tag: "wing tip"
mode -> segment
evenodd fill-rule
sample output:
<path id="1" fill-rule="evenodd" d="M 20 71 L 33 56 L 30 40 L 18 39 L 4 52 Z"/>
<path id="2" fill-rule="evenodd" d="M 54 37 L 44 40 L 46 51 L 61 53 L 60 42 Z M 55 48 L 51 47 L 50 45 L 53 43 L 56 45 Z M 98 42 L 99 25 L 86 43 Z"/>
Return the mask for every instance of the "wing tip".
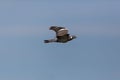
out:
<path id="1" fill-rule="evenodd" d="M 51 30 L 58 27 L 59 26 L 50 26 L 49 30 L 50 29 Z"/>

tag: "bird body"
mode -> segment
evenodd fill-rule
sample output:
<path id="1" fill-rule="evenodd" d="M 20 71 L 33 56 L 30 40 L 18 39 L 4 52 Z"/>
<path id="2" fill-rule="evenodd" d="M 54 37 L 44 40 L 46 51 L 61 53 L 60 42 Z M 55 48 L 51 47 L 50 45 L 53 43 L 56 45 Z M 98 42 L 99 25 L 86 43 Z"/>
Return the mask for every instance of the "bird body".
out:
<path id="1" fill-rule="evenodd" d="M 55 31 L 56 33 L 56 38 L 54 39 L 44 40 L 44 43 L 57 42 L 61 43 L 65 43 L 72 40 L 76 38 L 76 36 L 70 36 L 72 35 L 68 34 L 68 30 L 64 27 L 52 26 L 48 29 Z"/>

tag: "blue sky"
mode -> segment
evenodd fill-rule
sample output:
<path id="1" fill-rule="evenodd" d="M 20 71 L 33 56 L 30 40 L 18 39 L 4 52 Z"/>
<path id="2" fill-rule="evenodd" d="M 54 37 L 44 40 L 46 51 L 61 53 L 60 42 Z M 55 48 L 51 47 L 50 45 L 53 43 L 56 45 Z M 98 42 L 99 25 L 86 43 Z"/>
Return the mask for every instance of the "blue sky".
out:
<path id="1" fill-rule="evenodd" d="M 58 1 L 52 0 L 1 0 L 0 3 L 0 80 L 120 80 L 120 36 L 120 1 L 118 0 L 68 0 L 62 0 Z M 64 26 L 69 29 L 71 34 L 77 35 L 78 38 L 68 43 L 64 44 L 53 43 L 51 44 L 44 44 L 42 40 L 47 39 L 54 37 L 55 32 L 49 31 L 49 27 L 52 25 Z"/>

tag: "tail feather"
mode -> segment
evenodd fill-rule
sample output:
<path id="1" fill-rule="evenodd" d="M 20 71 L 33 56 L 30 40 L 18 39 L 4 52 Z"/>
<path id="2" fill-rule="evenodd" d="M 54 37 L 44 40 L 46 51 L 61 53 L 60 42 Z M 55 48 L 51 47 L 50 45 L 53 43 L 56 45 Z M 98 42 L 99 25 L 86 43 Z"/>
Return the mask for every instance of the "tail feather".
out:
<path id="1" fill-rule="evenodd" d="M 44 40 L 44 43 L 49 43 L 58 41 L 55 39 L 50 39 L 48 40 Z"/>
<path id="2" fill-rule="evenodd" d="M 49 40 L 44 40 L 44 43 L 49 43 Z"/>

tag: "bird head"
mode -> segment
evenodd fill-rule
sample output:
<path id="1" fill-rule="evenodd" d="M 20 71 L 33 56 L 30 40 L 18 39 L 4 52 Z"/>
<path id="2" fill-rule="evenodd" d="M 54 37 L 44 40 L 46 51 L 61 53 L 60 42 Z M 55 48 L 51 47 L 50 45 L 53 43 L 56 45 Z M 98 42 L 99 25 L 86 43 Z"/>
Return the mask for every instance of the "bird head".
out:
<path id="1" fill-rule="evenodd" d="M 71 39 L 73 39 L 77 38 L 74 34 L 73 36 L 72 34 Z"/>

